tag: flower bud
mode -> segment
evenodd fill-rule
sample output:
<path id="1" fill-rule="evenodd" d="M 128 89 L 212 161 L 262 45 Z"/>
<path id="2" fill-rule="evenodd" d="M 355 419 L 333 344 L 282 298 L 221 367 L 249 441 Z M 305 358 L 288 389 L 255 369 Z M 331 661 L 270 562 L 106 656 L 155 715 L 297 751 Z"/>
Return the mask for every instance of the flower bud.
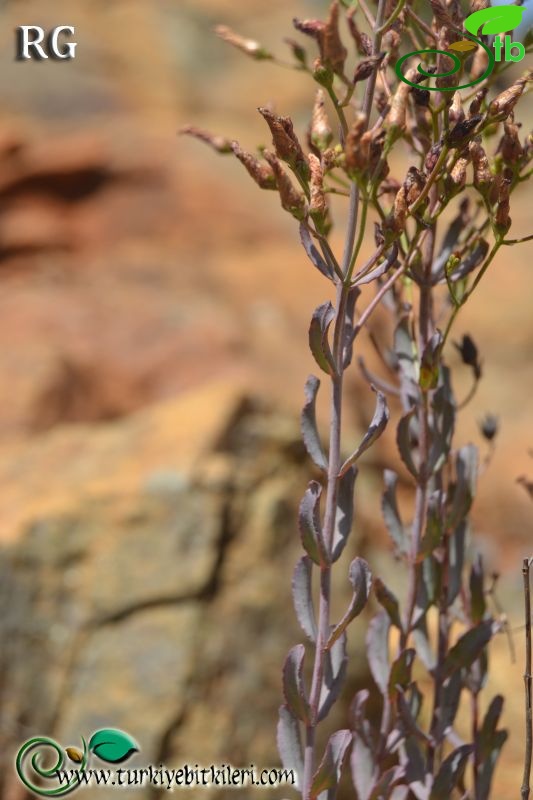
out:
<path id="1" fill-rule="evenodd" d="M 385 56 L 385 53 L 380 53 L 365 59 L 357 64 L 352 82 L 355 84 L 370 77 L 377 68 Z"/>
<path id="2" fill-rule="evenodd" d="M 246 54 L 256 60 L 269 60 L 273 58 L 272 54 L 262 47 L 259 43 L 254 40 L 245 38 L 231 30 L 230 28 L 224 25 L 219 25 L 215 27 L 215 32 L 217 36 Z"/>
<path id="3" fill-rule="evenodd" d="M 310 136 L 312 144 L 321 152 L 327 149 L 333 139 L 333 132 L 330 125 L 325 107 L 325 96 L 323 90 L 319 88 L 316 95 L 311 126 L 311 132 Z"/>
<path id="4" fill-rule="evenodd" d="M 296 218 L 301 221 L 307 216 L 307 203 L 304 194 L 298 189 L 296 189 L 289 177 L 283 168 L 278 158 L 271 152 L 265 151 L 264 156 L 271 167 L 275 176 L 282 206 L 286 210 Z"/>
<path id="5" fill-rule="evenodd" d="M 264 189 L 270 189 L 277 190 L 277 185 L 275 176 L 271 167 L 267 164 L 262 163 L 261 161 L 251 154 L 242 150 L 238 142 L 234 140 L 232 147 L 233 152 L 238 159 L 245 167 L 250 175 L 259 186 Z"/>

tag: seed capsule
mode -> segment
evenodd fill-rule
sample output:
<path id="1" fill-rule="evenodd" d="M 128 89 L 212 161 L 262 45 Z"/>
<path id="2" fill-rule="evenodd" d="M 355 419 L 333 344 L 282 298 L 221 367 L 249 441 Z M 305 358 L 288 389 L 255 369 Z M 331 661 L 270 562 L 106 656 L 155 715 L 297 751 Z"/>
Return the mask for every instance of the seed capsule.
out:
<path id="1" fill-rule="evenodd" d="M 272 169 L 268 164 L 263 163 L 253 155 L 243 150 L 237 141 L 233 141 L 232 146 L 233 152 L 238 159 L 245 167 L 250 175 L 261 188 L 266 189 L 277 190 L 276 178 Z"/>
<path id="2" fill-rule="evenodd" d="M 215 34 L 225 41 L 256 60 L 269 60 L 273 58 L 272 54 L 255 41 L 241 36 L 225 25 L 219 25 L 215 27 Z"/>
<path id="3" fill-rule="evenodd" d="M 311 142 L 321 152 L 327 149 L 333 139 L 333 132 L 330 125 L 325 106 L 325 95 L 323 89 L 318 89 L 316 95 L 311 126 Z"/>
<path id="4" fill-rule="evenodd" d="M 275 176 L 282 206 L 286 210 L 296 218 L 301 221 L 307 216 L 307 204 L 305 196 L 300 190 L 296 189 L 289 177 L 283 168 L 278 158 L 271 152 L 265 151 L 264 156 L 271 167 Z"/>

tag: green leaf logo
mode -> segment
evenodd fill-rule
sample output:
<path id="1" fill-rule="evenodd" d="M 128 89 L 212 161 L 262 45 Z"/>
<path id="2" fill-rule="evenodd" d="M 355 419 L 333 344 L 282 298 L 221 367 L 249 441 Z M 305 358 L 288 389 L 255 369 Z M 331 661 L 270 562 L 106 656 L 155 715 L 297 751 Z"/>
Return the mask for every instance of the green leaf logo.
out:
<path id="1" fill-rule="evenodd" d="M 494 35 L 504 33 L 518 27 L 521 22 L 525 8 L 514 5 L 502 5 L 478 10 L 465 19 L 464 25 L 465 29 L 474 36 L 481 35 Z"/>
<path id="2" fill-rule="evenodd" d="M 127 734 L 119 730 L 111 729 L 103 729 L 94 733 L 89 742 L 88 749 L 100 759 L 109 763 L 120 763 L 125 761 L 134 752 L 138 752 L 140 748 L 133 738 Z"/>

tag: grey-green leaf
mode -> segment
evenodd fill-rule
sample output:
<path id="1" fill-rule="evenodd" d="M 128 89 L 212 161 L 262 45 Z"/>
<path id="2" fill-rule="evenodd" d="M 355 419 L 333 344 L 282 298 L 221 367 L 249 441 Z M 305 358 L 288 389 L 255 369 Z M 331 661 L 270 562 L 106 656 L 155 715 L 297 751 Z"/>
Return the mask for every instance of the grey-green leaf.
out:
<path id="1" fill-rule="evenodd" d="M 348 748 L 352 740 L 352 733 L 348 730 L 340 730 L 331 735 L 329 740 L 322 760 L 318 768 L 313 777 L 310 796 L 310 800 L 314 800 L 322 792 L 329 789 L 337 787 L 340 778 L 343 762 Z"/>
<path id="2" fill-rule="evenodd" d="M 392 624 L 402 631 L 402 625 L 398 600 L 391 590 L 390 591 L 381 578 L 378 577 L 374 579 L 374 592 L 379 603 L 384 608 L 388 615 Z"/>
<path id="3" fill-rule="evenodd" d="M 351 562 L 349 570 L 349 579 L 353 589 L 353 593 L 350 605 L 343 617 L 336 627 L 333 629 L 327 644 L 328 648 L 341 636 L 351 621 L 362 612 L 368 600 L 372 584 L 372 574 L 367 562 L 363 559 L 358 557 Z"/>
<path id="4" fill-rule="evenodd" d="M 396 495 L 397 489 L 398 476 L 393 471 L 386 469 L 384 473 L 385 491 L 382 497 L 382 501 L 381 505 L 383 517 L 387 528 L 396 549 L 399 554 L 406 554 L 408 550 L 408 545 L 406 533 L 398 508 Z"/>
<path id="5" fill-rule="evenodd" d="M 327 556 L 322 531 L 320 519 L 320 499 L 322 488 L 320 484 L 315 481 L 311 481 L 300 504 L 298 520 L 302 544 L 306 552 L 316 564 L 321 565 L 327 563 Z"/>
<path id="6" fill-rule="evenodd" d="M 389 641 L 390 621 L 388 614 L 384 611 L 381 611 L 372 619 L 369 625 L 366 639 L 368 660 L 373 679 L 383 695 L 387 694 L 390 673 L 389 654 L 389 649 L 388 645 Z"/>
<path id="7" fill-rule="evenodd" d="M 451 675 L 454 670 L 464 668 L 469 668 L 487 646 L 491 639 L 494 631 L 494 624 L 492 620 L 485 620 L 462 635 L 453 647 L 449 650 L 444 663 L 444 675 Z"/>
<path id="8" fill-rule="evenodd" d="M 283 690 L 285 701 L 293 715 L 308 725 L 310 721 L 310 709 L 304 684 L 303 673 L 303 667 L 305 655 L 305 650 L 304 645 L 300 644 L 294 646 L 289 652 L 283 667 Z"/>
<path id="9" fill-rule="evenodd" d="M 285 769 L 292 769 L 296 774 L 297 783 L 296 788 L 301 788 L 303 780 L 304 763 L 303 760 L 303 751 L 300 730 L 300 723 L 288 707 L 284 705 L 279 708 L 279 717 L 277 729 L 277 745 L 281 760 Z"/>
<path id="10" fill-rule="evenodd" d="M 358 447 L 344 463 L 338 475 L 342 476 L 358 459 L 381 435 L 385 429 L 390 415 L 385 395 L 378 390 L 373 390 L 376 391 L 377 397 L 375 412 L 369 427 Z"/>
<path id="11" fill-rule="evenodd" d="M 352 528 L 354 509 L 354 487 L 357 474 L 357 469 L 352 467 L 340 478 L 338 486 L 337 503 L 331 560 L 333 562 L 337 561 L 343 551 Z"/>
<path id="12" fill-rule="evenodd" d="M 302 222 L 300 225 L 300 238 L 303 246 L 312 264 L 327 278 L 332 279 L 334 274 L 332 269 L 322 256 L 313 242 L 311 235 L 306 225 Z"/>
<path id="13" fill-rule="evenodd" d="M 410 430 L 411 421 L 415 413 L 414 407 L 400 419 L 397 430 L 397 445 L 403 462 L 411 474 L 416 478 L 418 474 L 417 468 L 414 461 L 412 451 L 412 438 Z"/>
<path id="14" fill-rule="evenodd" d="M 454 789 L 462 778 L 469 758 L 474 749 L 473 745 L 462 745 L 454 750 L 443 762 L 436 777 L 431 791 L 429 800 L 448 800 Z"/>
<path id="15" fill-rule="evenodd" d="M 309 455 L 315 464 L 326 473 L 329 465 L 321 443 L 316 422 L 316 399 L 320 384 L 320 380 L 311 374 L 306 381 L 304 392 L 306 401 L 301 414 L 301 431 L 304 444 Z"/>
<path id="16" fill-rule="evenodd" d="M 313 314 L 309 331 L 309 345 L 312 353 L 318 365 L 326 374 L 335 375 L 337 371 L 332 352 L 328 340 L 328 334 L 330 325 L 335 318 L 335 310 L 329 301 L 317 308 Z"/>
<path id="17" fill-rule="evenodd" d="M 296 565 L 293 575 L 292 584 L 292 589 L 293 601 L 296 615 L 302 629 L 311 641 L 316 642 L 317 635 L 317 631 L 312 594 L 312 561 L 307 555 L 300 558 Z"/>

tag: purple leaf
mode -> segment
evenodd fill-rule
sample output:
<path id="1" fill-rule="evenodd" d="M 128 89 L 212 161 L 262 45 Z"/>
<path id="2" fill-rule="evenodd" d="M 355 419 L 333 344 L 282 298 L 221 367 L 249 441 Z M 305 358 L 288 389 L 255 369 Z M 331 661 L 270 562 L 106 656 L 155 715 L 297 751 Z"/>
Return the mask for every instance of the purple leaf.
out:
<path id="1" fill-rule="evenodd" d="M 302 556 L 297 563 L 293 574 L 292 585 L 293 602 L 297 618 L 304 632 L 312 642 L 316 642 L 317 634 L 315 615 L 313 606 L 312 591 L 312 560 L 307 556 Z"/>
<path id="2" fill-rule="evenodd" d="M 429 640 L 427 629 L 425 624 L 419 624 L 412 632 L 413 639 L 418 656 L 430 674 L 435 669 L 436 665 L 436 658 Z"/>
<path id="3" fill-rule="evenodd" d="M 497 730 L 497 725 L 503 709 L 503 698 L 500 694 L 493 698 L 485 717 L 479 735 L 480 759 L 477 787 L 479 791 L 479 800 L 488 800 L 490 792 L 493 774 L 498 756 L 507 738 L 507 732 L 503 730 Z"/>
<path id="4" fill-rule="evenodd" d="M 435 779 L 429 798 L 429 800 L 449 800 L 454 788 L 458 785 L 464 773 L 468 760 L 474 749 L 474 745 L 463 745 L 452 752 L 443 762 Z"/>
<path id="5" fill-rule="evenodd" d="M 372 619 L 369 625 L 366 639 L 367 649 L 367 655 L 371 672 L 375 682 L 383 695 L 387 694 L 390 672 L 388 643 L 389 639 L 390 621 L 386 611 L 381 611 Z"/>
<path id="6" fill-rule="evenodd" d="M 402 631 L 403 627 L 401 622 L 399 604 L 397 598 L 388 588 L 384 583 L 381 578 L 378 577 L 374 579 L 374 590 L 377 600 L 387 613 L 392 624 Z"/>
<path id="7" fill-rule="evenodd" d="M 396 496 L 398 477 L 392 470 L 384 470 L 385 491 L 382 497 L 381 507 L 384 520 L 396 550 L 400 554 L 406 554 L 408 551 L 408 545 L 406 533 L 399 513 Z"/>
<path id="8" fill-rule="evenodd" d="M 383 773 L 372 789 L 369 800 L 380 800 L 391 797 L 391 791 L 396 784 L 403 780 L 405 773 L 404 767 L 397 765 Z"/>
<path id="9" fill-rule="evenodd" d="M 478 458 L 477 448 L 474 445 L 470 444 L 461 448 L 457 453 L 455 469 L 456 473 L 456 481 L 453 485 L 451 495 L 452 502 L 451 509 L 447 523 L 447 527 L 455 527 L 469 512 L 475 493 L 477 480 Z"/>
<path id="10" fill-rule="evenodd" d="M 288 707 L 295 717 L 307 724 L 311 721 L 310 709 L 305 689 L 303 677 L 303 666 L 305 655 L 305 646 L 300 644 L 295 646 L 290 650 L 283 667 L 283 691 L 285 700 Z"/>
<path id="11" fill-rule="evenodd" d="M 337 561 L 343 551 L 352 528 L 354 508 L 354 487 L 357 474 L 357 468 L 351 467 L 339 480 L 336 512 L 331 561 L 333 562 Z"/>
<path id="12" fill-rule="evenodd" d="M 485 620 L 462 635 L 453 647 L 449 650 L 444 663 L 444 675 L 451 675 L 454 670 L 464 668 L 468 669 L 481 654 L 490 641 L 494 632 L 494 622 L 491 620 Z"/>
<path id="13" fill-rule="evenodd" d="M 318 797 L 320 793 L 326 790 L 337 787 L 340 778 L 343 762 L 348 748 L 352 740 L 352 733 L 348 730 L 340 730 L 331 735 L 329 740 L 322 760 L 318 768 L 313 777 L 310 795 L 311 800 Z"/>
<path id="14" fill-rule="evenodd" d="M 332 646 L 325 654 L 324 676 L 319 706 L 318 721 L 320 721 L 326 717 L 333 704 L 338 698 L 343 685 L 346 672 L 347 663 L 346 642 L 346 634 L 344 633 Z"/>
<path id="15" fill-rule="evenodd" d="M 280 706 L 279 713 L 279 717 L 277 729 L 277 745 L 281 760 L 284 768 L 294 770 L 296 777 L 296 788 L 302 787 L 304 766 L 303 765 L 303 752 L 300 731 L 300 723 L 287 706 Z"/>
<path id="16" fill-rule="evenodd" d="M 320 499 L 322 488 L 320 484 L 315 481 L 311 481 L 300 504 L 299 513 L 299 526 L 302 544 L 306 552 L 317 565 L 324 565 L 328 563 L 325 545 L 323 537 L 320 519 Z"/>
<path id="17" fill-rule="evenodd" d="M 353 783 L 356 789 L 359 800 L 369 800 L 374 786 L 375 786 L 377 776 L 376 772 L 375 755 L 371 747 L 359 734 L 355 733 L 354 738 L 354 744 L 351 755 L 350 762 Z"/>
<path id="18" fill-rule="evenodd" d="M 442 700 L 438 712 L 435 736 L 437 740 L 445 736 L 452 727 L 458 711 L 462 688 L 462 680 L 461 673 L 458 669 L 444 682 L 442 690 Z"/>
<path id="19" fill-rule="evenodd" d="M 405 780 L 411 790 L 418 800 L 428 800 L 432 779 L 431 773 L 426 771 L 425 761 L 418 743 L 414 737 L 409 737 L 400 752 L 401 762 L 406 771 Z"/>
<path id="20" fill-rule="evenodd" d="M 311 235 L 306 225 L 302 222 L 300 225 L 300 236 L 301 242 L 310 260 L 317 269 L 327 278 L 332 279 L 334 274 L 332 269 L 330 266 L 322 256 L 313 242 Z"/>
<path id="21" fill-rule="evenodd" d="M 390 674 L 388 682 L 389 697 L 393 697 L 400 689 L 405 691 L 411 680 L 411 674 L 412 668 L 416 655 L 416 651 L 411 648 L 402 651 L 399 656 L 395 659 L 390 668 Z"/>
<path id="22" fill-rule="evenodd" d="M 366 284 L 376 280 L 385 274 L 393 266 L 396 261 L 398 253 L 398 247 L 395 242 L 392 247 L 391 252 L 382 262 L 380 265 L 365 274 L 362 272 L 355 275 L 352 284 L 358 286 Z"/>
<path id="23" fill-rule="evenodd" d="M 411 421 L 415 413 L 414 407 L 400 419 L 397 430 L 397 444 L 402 460 L 409 471 L 417 479 L 417 469 L 414 462 L 412 452 L 412 438 L 410 430 Z"/>
<path id="24" fill-rule="evenodd" d="M 336 627 L 334 627 L 327 643 L 327 648 L 330 648 L 335 641 L 339 638 L 353 619 L 361 613 L 367 603 L 371 588 L 372 582 L 372 575 L 368 563 L 363 559 L 358 557 L 351 562 L 349 570 L 349 579 L 354 591 L 350 605 L 344 616 Z"/>
<path id="25" fill-rule="evenodd" d="M 470 609 L 472 621 L 475 623 L 481 622 L 485 615 L 486 609 L 486 605 L 484 583 L 484 571 L 482 557 L 479 553 L 471 566 L 469 585 L 470 591 Z"/>
<path id="26" fill-rule="evenodd" d="M 451 605 L 461 590 L 464 564 L 466 534 L 467 526 L 466 520 L 463 520 L 456 529 L 449 539 L 449 555 L 448 578 L 448 605 Z"/>
<path id="27" fill-rule="evenodd" d="M 328 469 L 328 462 L 320 441 L 316 421 L 316 398 L 320 384 L 320 380 L 311 374 L 307 379 L 304 390 L 306 401 L 301 414 L 301 430 L 304 444 L 309 455 L 315 464 L 326 473 Z"/>
<path id="28" fill-rule="evenodd" d="M 354 330 L 354 322 L 355 308 L 357 299 L 361 292 L 357 287 L 349 289 L 347 299 L 345 317 L 345 336 L 343 348 L 343 368 L 346 370 L 351 363 L 353 352 Z"/>
<path id="29" fill-rule="evenodd" d="M 313 314 L 309 331 L 309 346 L 314 357 L 318 365 L 326 374 L 335 375 L 337 370 L 328 340 L 328 334 L 330 325 L 335 318 L 335 311 L 331 303 L 328 301 L 317 308 Z"/>
<path id="30" fill-rule="evenodd" d="M 358 447 L 344 463 L 338 475 L 342 476 L 358 459 L 381 435 L 385 429 L 390 416 L 385 395 L 381 392 L 374 389 L 377 395 L 376 409 L 368 430 L 362 440 Z"/>

